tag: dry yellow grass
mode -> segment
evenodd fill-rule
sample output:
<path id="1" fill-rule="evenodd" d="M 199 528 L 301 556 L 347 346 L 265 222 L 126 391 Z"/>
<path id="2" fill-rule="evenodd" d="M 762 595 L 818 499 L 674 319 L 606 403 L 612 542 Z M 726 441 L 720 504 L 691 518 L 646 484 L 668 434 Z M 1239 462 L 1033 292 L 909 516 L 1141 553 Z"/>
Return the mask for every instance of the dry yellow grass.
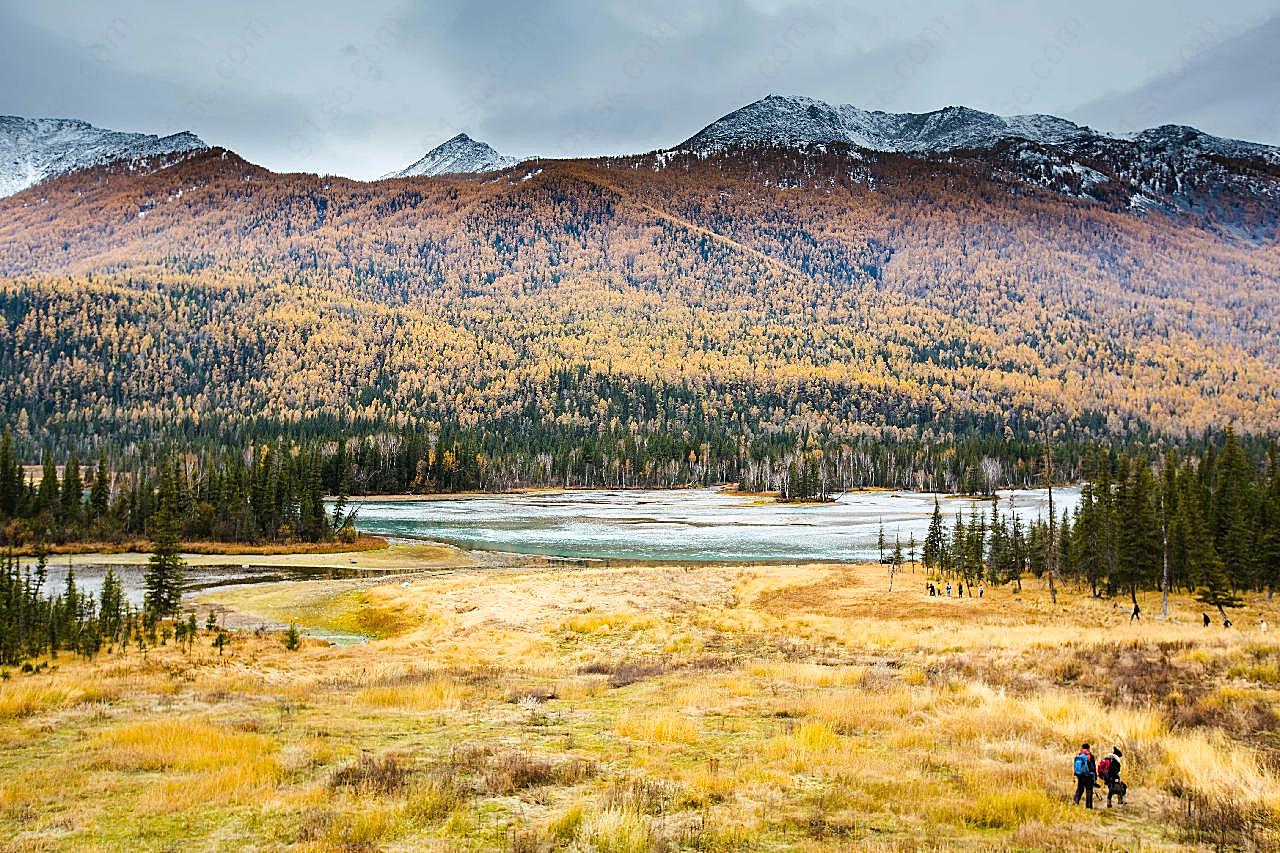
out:
<path id="1" fill-rule="evenodd" d="M 700 733 L 699 728 L 695 721 L 686 716 L 659 710 L 637 713 L 626 712 L 618 719 L 615 730 L 622 737 L 644 742 L 692 744 L 698 741 Z"/>
<path id="2" fill-rule="evenodd" d="M 369 705 L 385 708 L 397 708 L 424 711 L 454 710 L 462 708 L 475 696 L 475 691 L 448 678 L 433 678 L 426 681 L 401 685 L 367 688 L 356 695 L 358 700 Z"/>
<path id="3" fill-rule="evenodd" d="M 1129 624 L 1121 607 L 1068 590 L 1054 607 L 1033 578 L 1022 595 L 991 588 L 983 600 L 930 601 L 907 574 L 890 595 L 879 567 L 624 567 L 554 570 L 532 562 L 528 569 L 458 569 L 409 579 L 306 582 L 217 593 L 222 602 L 259 616 L 369 635 L 365 645 L 287 652 L 278 636 L 238 633 L 222 658 L 202 639 L 188 655 L 170 646 L 87 661 L 63 655 L 52 669 L 0 682 L 0 831 L 18 849 L 163 849 L 168 848 L 650 850 L 693 849 L 1175 849 L 1204 847 L 1274 849 L 1280 805 L 1280 693 L 1274 673 L 1280 645 L 1256 631 L 1200 628 L 1193 602 L 1176 597 L 1171 619 Z M 1071 804 L 1070 757 L 1081 740 L 1124 748 L 1132 796 L 1125 808 L 1087 814 Z M 1275 604 L 1251 598 L 1249 615 L 1280 623 Z"/>
<path id="4" fill-rule="evenodd" d="M 120 770 L 215 770 L 252 761 L 274 751 L 275 743 L 269 738 L 255 733 L 238 731 L 200 721 L 176 719 L 158 719 L 120 725 L 107 729 L 91 742 L 90 749 L 96 753 L 96 763 L 104 767 Z"/>

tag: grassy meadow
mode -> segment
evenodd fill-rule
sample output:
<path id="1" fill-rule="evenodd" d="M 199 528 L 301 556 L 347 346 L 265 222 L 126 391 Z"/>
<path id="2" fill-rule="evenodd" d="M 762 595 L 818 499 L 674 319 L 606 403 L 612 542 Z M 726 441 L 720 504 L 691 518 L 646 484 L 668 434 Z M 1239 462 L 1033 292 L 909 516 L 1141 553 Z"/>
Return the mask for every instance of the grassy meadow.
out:
<path id="1" fill-rule="evenodd" d="M 65 655 L 33 674 L 11 670 L 0 686 L 0 844 L 11 850 L 747 850 L 1082 850 L 1275 849 L 1280 843 L 1280 641 L 1259 622 L 1280 625 L 1280 605 L 1253 597 L 1231 627 L 1201 627 L 1199 605 L 1175 596 L 1168 621 L 1159 618 L 1158 596 L 1144 596 L 1142 622 L 1130 624 L 1126 603 L 1066 590 L 1055 607 L 1037 581 L 964 599 L 928 598 L 922 574 L 899 573 L 892 594 L 882 566 L 650 566 L 567 569 L 543 565 L 507 568 L 459 567 L 376 580 L 302 582 L 222 590 L 199 602 L 237 614 L 371 636 L 365 644 L 338 649 L 311 639 L 289 652 L 279 632 L 238 631 L 220 656 L 204 632 L 189 653 L 175 646 L 103 654 L 92 662 Z M 1105 752 L 1120 744 L 1131 792 L 1126 806 L 1089 812 L 1072 805 L 1071 755 L 1083 739 Z"/>

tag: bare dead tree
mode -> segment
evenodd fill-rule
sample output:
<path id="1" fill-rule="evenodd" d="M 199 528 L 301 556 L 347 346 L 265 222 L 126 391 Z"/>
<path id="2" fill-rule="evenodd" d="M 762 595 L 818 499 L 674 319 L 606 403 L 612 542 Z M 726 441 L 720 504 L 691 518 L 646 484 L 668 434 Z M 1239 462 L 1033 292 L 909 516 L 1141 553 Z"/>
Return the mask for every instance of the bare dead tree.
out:
<path id="1" fill-rule="evenodd" d="M 1056 540 L 1056 523 L 1053 502 L 1053 476 L 1052 457 L 1049 433 L 1046 426 L 1044 451 L 1045 457 L 1045 480 L 1048 493 L 1048 539 L 1046 555 L 1046 573 L 1052 603 L 1057 604 L 1057 595 L 1055 576 L 1057 551 Z"/>

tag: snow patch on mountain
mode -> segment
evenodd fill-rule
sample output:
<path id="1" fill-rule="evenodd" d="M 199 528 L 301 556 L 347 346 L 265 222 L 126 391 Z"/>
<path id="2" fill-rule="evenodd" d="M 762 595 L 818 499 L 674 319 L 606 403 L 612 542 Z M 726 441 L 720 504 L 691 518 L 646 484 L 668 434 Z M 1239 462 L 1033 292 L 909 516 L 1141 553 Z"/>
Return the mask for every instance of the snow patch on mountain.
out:
<path id="1" fill-rule="evenodd" d="M 1094 134 L 1090 129 L 1048 114 L 1003 117 L 964 107 L 953 106 L 927 113 L 892 113 L 864 110 L 852 105 L 832 105 L 814 98 L 770 95 L 717 120 L 677 147 L 684 149 L 715 150 L 737 145 L 808 145 L 828 143 L 844 143 L 868 149 L 889 152 L 931 152 L 988 147 L 1004 139 L 1021 138 L 1045 144 L 1058 144 Z"/>
<path id="2" fill-rule="evenodd" d="M 487 144 L 473 139 L 463 132 L 438 146 L 406 168 L 383 175 L 381 179 L 452 174 L 469 174 L 499 171 L 520 162 L 518 159 L 501 154 Z"/>
<path id="3" fill-rule="evenodd" d="M 1266 210 L 1276 210 L 1280 200 L 1280 148 L 1249 142 L 1215 137 L 1191 127 L 1168 125 L 1129 134 L 1109 134 L 1050 115 L 1000 116 L 956 105 L 927 113 L 891 113 L 863 110 L 851 105 L 833 105 L 813 98 L 770 95 L 719 119 L 670 151 L 703 158 L 745 149 L 791 149 L 807 157 L 824 155 L 831 144 L 843 144 L 848 157 L 859 156 L 858 149 L 951 162 L 966 162 L 1001 179 L 1140 212 L 1158 210 L 1173 215 L 1205 215 L 1207 221 L 1245 223 L 1241 233 L 1266 236 L 1280 221 Z"/>
<path id="4" fill-rule="evenodd" d="M 0 197 L 6 197 L 55 176 L 118 161 L 137 161 L 204 150 L 208 147 L 200 138 L 188 131 L 161 137 L 156 135 L 115 131 L 96 127 L 84 121 L 69 119 L 30 119 L 14 116 L 0 116 Z"/>
<path id="5" fill-rule="evenodd" d="M 1122 136 L 1101 132 L 1056 116 L 1037 114 L 1004 117 L 957 105 L 926 113 L 892 113 L 864 110 L 852 105 L 833 105 L 810 97 L 774 95 L 758 100 L 715 121 L 676 148 L 704 152 L 722 150 L 734 146 L 803 146 L 838 142 L 876 151 L 927 154 L 958 150 L 990 148 L 1006 140 L 1024 140 L 1046 146 L 1070 147 L 1099 142 L 1128 142 L 1154 154 L 1215 155 L 1221 157 L 1244 159 L 1256 158 L 1275 164 L 1280 163 L 1280 149 L 1265 145 L 1215 137 L 1191 127 L 1168 125 Z"/>

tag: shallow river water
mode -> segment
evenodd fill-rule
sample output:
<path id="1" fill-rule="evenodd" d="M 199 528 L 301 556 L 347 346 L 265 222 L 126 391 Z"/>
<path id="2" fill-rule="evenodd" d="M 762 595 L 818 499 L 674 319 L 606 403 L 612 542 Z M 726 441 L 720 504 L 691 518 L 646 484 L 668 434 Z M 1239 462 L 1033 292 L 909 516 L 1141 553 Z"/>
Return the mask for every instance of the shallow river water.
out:
<path id="1" fill-rule="evenodd" d="M 710 488 L 668 491 L 590 490 L 394 501 L 363 500 L 359 506 L 358 527 L 382 535 L 430 539 L 468 548 L 573 558 L 631 560 L 724 561 L 860 560 L 878 557 L 877 540 L 881 524 L 890 547 L 897 535 L 905 548 L 912 535 L 923 544 L 934 505 L 934 494 L 903 491 L 850 492 L 829 503 L 804 505 L 771 503 Z M 1000 513 L 1016 512 L 1024 521 L 1044 515 L 1048 501 L 1043 489 L 999 493 Z M 992 501 L 940 497 L 942 512 L 949 531 L 957 511 L 967 516 L 974 508 L 989 515 Z M 1054 489 L 1055 515 L 1078 504 L 1079 488 Z"/>

